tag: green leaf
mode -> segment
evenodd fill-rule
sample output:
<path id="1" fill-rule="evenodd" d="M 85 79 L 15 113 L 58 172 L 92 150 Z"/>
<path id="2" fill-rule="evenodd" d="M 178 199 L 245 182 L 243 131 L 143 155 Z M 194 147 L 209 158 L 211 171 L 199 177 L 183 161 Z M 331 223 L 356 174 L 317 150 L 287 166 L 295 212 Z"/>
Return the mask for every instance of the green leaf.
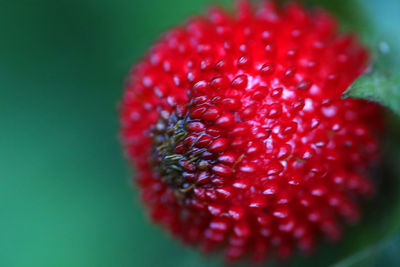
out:
<path id="1" fill-rule="evenodd" d="M 395 237 L 361 251 L 332 266 L 333 267 L 354 267 L 358 266 L 362 267 L 377 266 L 400 266 L 400 258 L 398 254 L 400 247 L 400 235 Z"/>
<path id="2" fill-rule="evenodd" d="M 384 5 L 378 1 L 370 0 L 355 0 L 358 4 L 357 8 L 364 18 L 364 23 L 353 23 L 355 30 L 360 33 L 364 42 L 372 49 L 373 63 L 370 69 L 353 83 L 344 94 L 343 97 L 348 97 L 361 98 L 377 102 L 389 108 L 397 114 L 400 114 L 400 33 L 399 22 L 400 2 L 396 0 L 387 0 Z"/>
<path id="3" fill-rule="evenodd" d="M 352 97 L 365 99 L 377 102 L 389 108 L 400 115 L 400 72 L 397 71 L 396 66 L 397 63 L 387 42 L 380 42 L 376 50 L 374 63 L 369 70 L 352 84 L 343 95 L 344 98 Z"/>

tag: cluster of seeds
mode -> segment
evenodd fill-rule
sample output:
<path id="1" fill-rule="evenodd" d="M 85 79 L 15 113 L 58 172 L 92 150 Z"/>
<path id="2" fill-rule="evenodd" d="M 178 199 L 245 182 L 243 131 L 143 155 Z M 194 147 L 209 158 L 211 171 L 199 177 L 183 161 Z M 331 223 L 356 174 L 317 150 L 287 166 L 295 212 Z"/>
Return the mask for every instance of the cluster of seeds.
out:
<path id="1" fill-rule="evenodd" d="M 366 176 L 367 166 L 378 157 L 378 140 L 371 129 L 379 128 L 380 120 L 378 107 L 363 100 L 341 99 L 341 93 L 365 70 L 368 54 L 353 36 L 338 36 L 335 20 L 321 9 L 309 13 L 297 4 L 290 4 L 280 10 L 272 1 L 266 1 L 255 13 L 246 2 L 240 2 L 236 17 L 216 8 L 211 9 L 207 16 L 190 19 L 184 26 L 173 29 L 154 45 L 148 54 L 134 69 L 129 77 L 121 108 L 122 139 L 128 157 L 138 168 L 137 182 L 141 190 L 143 202 L 148 206 L 153 220 L 163 225 L 172 233 L 188 243 L 199 245 L 207 251 L 223 247 L 228 260 L 236 260 L 249 253 L 256 261 L 263 260 L 270 250 L 282 257 L 288 257 L 295 247 L 310 253 L 318 236 L 334 241 L 341 237 L 340 220 L 355 222 L 359 217 L 358 198 L 373 193 L 374 188 Z"/>

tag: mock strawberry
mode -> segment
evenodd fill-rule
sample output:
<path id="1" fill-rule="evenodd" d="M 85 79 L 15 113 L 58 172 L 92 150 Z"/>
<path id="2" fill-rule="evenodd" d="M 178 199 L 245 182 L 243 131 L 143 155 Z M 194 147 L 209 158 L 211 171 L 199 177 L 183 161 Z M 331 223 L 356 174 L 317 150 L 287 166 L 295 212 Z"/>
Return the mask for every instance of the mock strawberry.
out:
<path id="1" fill-rule="evenodd" d="M 377 106 L 362 100 L 341 99 L 341 94 L 365 69 L 368 59 L 368 53 L 353 35 L 338 35 L 335 18 L 321 10 L 307 11 L 297 4 L 290 4 L 281 9 L 269 0 L 255 11 L 245 2 L 240 2 L 236 17 L 216 8 L 211 9 L 207 16 L 191 18 L 183 25 L 167 32 L 135 67 L 129 76 L 122 102 L 120 116 L 122 141 L 127 156 L 137 168 L 136 182 L 152 219 L 185 242 L 199 246 L 208 251 L 223 248 L 227 258 L 232 261 L 248 254 L 255 260 L 262 260 L 271 252 L 287 258 L 295 247 L 306 252 L 312 251 L 319 236 L 331 240 L 338 240 L 342 232 L 341 221 L 356 222 L 360 215 L 358 200 L 373 193 L 374 188 L 367 176 L 367 168 L 377 157 L 379 147 L 374 129 L 381 120 Z"/>

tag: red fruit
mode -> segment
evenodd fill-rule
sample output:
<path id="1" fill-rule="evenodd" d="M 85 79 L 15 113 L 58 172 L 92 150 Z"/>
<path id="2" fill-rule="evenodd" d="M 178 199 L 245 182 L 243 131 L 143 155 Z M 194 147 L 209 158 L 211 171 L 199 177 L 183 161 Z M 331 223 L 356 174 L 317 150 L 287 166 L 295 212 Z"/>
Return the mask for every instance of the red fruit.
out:
<path id="1" fill-rule="evenodd" d="M 121 135 L 126 155 L 138 169 L 137 184 L 152 219 L 186 242 L 211 250 L 223 247 L 229 260 L 238 259 L 247 254 L 259 261 L 271 252 L 286 258 L 296 247 L 306 252 L 313 250 L 316 238 L 323 236 L 332 241 L 341 237 L 341 220 L 353 222 L 359 218 L 358 198 L 372 194 L 374 187 L 366 176 L 367 167 L 377 158 L 379 145 L 373 129 L 381 120 L 377 106 L 362 100 L 341 99 L 341 94 L 365 69 L 369 55 L 353 36 L 342 36 L 337 33 L 336 21 L 328 14 L 320 10 L 309 12 L 296 4 L 290 4 L 280 10 L 273 2 L 267 1 L 255 13 L 247 3 L 240 3 L 236 17 L 213 8 L 206 17 L 191 18 L 187 23 L 168 32 L 152 47 L 145 58 L 138 63 L 129 76 L 121 106 Z"/>

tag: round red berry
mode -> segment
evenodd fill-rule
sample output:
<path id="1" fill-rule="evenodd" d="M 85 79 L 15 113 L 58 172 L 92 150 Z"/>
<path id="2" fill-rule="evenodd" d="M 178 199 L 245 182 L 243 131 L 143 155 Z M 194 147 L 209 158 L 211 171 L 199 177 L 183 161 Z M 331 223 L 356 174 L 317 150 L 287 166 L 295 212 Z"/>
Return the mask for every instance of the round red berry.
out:
<path id="1" fill-rule="evenodd" d="M 122 101 L 120 114 L 122 143 L 127 157 L 137 169 L 136 181 L 151 218 L 182 240 L 207 250 L 223 249 L 228 260 L 235 260 L 247 255 L 258 261 L 263 260 L 268 253 L 287 258 L 295 248 L 309 253 L 314 249 L 317 238 L 324 237 L 329 240 L 338 240 L 342 232 L 342 221 L 354 222 L 360 217 L 359 199 L 372 193 L 374 188 L 367 175 L 368 166 L 377 159 L 379 146 L 375 129 L 381 120 L 378 106 L 363 100 L 341 99 L 342 92 L 367 68 L 368 53 L 353 35 L 338 35 L 336 21 L 332 16 L 322 10 L 308 11 L 298 4 L 289 4 L 282 8 L 271 1 L 266 1 L 255 11 L 248 3 L 240 2 L 236 16 L 215 7 L 206 16 L 189 19 L 186 23 L 167 32 L 152 47 L 147 54 L 134 68 L 129 76 Z"/>

